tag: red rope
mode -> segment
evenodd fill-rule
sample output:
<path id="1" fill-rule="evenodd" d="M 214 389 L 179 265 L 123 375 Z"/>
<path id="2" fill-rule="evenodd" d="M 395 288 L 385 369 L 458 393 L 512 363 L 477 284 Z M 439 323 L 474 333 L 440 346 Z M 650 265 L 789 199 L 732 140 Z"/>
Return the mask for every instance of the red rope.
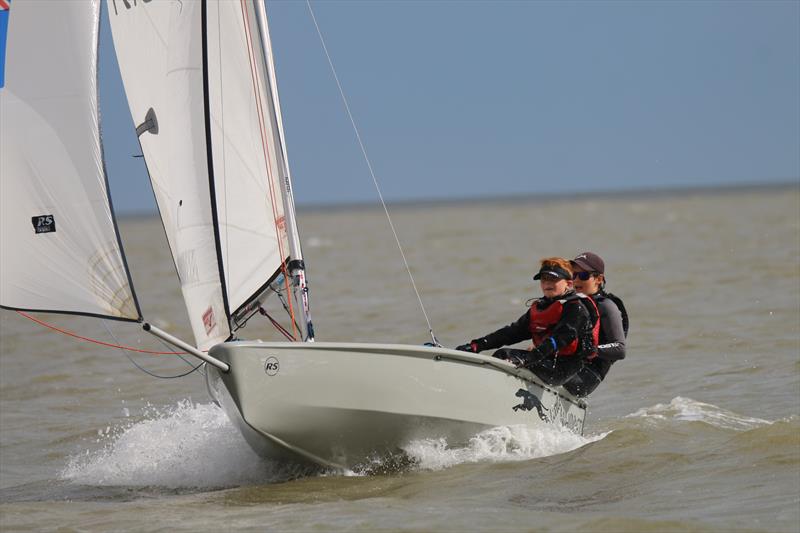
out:
<path id="1" fill-rule="evenodd" d="M 296 340 L 287 329 L 283 327 L 280 323 L 267 313 L 267 312 L 263 307 L 259 306 L 259 310 L 260 314 L 268 318 L 269 320 L 276 328 L 281 333 L 289 340 L 296 341 Z"/>
<path id="2" fill-rule="evenodd" d="M 277 224 L 278 218 L 276 195 L 274 188 L 270 163 L 271 161 L 269 149 L 267 145 L 268 141 L 264 125 L 264 113 L 262 100 L 258 89 L 260 82 L 258 75 L 258 70 L 254 62 L 255 55 L 249 21 L 249 15 L 244 1 L 240 1 L 251 73 L 251 78 L 253 90 L 253 95 L 259 120 L 260 135 L 268 184 L 275 228 L 277 243 L 282 264 L 281 269 L 283 273 L 288 296 L 290 287 L 289 277 L 284 260 L 287 256 L 283 249 L 283 239 Z M 297 337 L 296 322 L 293 306 L 292 298 L 287 296 L 292 331 L 291 335 L 292 341 Z M 265 75 L 269 78 L 269 66 L 265 64 Z M 283 216 L 285 222 L 285 212 Z"/>
<path id="3" fill-rule="evenodd" d="M 186 352 L 165 352 L 145 350 L 121 345 L 113 344 L 86 337 L 81 336 L 72 332 L 54 326 L 32 316 L 20 311 L 15 311 L 20 315 L 38 324 L 63 334 L 69 336 L 88 342 L 108 347 L 127 350 L 129 351 L 153 355 L 179 355 L 186 354 Z"/>

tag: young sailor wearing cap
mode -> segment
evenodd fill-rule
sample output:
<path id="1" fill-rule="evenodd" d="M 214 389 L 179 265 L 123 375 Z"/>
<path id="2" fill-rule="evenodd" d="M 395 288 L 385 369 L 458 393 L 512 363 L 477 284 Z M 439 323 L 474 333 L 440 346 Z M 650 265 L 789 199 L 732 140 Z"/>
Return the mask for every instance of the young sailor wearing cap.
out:
<path id="1" fill-rule="evenodd" d="M 596 357 L 590 359 L 583 368 L 564 384 L 564 388 L 576 396 L 585 397 L 594 390 L 605 377 L 613 363 L 626 357 L 626 339 L 628 331 L 628 316 L 623 303 L 619 297 L 605 291 L 605 281 L 604 262 L 600 256 L 591 252 L 583 252 L 570 261 L 573 271 L 575 290 L 592 298 L 597 305 L 600 315 L 599 343 Z"/>
<path id="2" fill-rule="evenodd" d="M 476 353 L 489 349 L 510 345 L 529 339 L 534 340 L 531 351 L 505 348 L 497 351 L 492 356 L 511 361 L 530 370 L 546 383 L 554 386 L 562 384 L 574 376 L 583 366 L 585 361 L 595 354 L 599 336 L 599 314 L 593 300 L 573 291 L 573 268 L 565 258 L 553 257 L 541 260 L 540 270 L 532 279 L 540 281 L 543 297 L 533 301 L 529 309 L 517 321 L 490 334 L 457 347 L 456 349 Z"/>

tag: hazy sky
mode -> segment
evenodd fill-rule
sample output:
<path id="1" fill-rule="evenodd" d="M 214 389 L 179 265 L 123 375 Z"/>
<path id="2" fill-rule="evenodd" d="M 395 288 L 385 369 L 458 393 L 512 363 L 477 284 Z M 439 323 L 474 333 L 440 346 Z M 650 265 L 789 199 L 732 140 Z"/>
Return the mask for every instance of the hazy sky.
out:
<path id="1" fill-rule="evenodd" d="M 328 0 L 312 4 L 386 200 L 453 198 L 705 185 L 800 181 L 800 3 L 796 1 L 628 1 L 624 2 L 342 1 Z M 373 201 L 377 196 L 304 1 L 267 2 L 296 201 L 301 204 Z M 141 160 L 131 156 L 139 151 L 112 54 L 101 54 L 101 102 L 110 182 L 117 212 L 152 210 L 155 206 Z M 105 19 L 100 46 L 111 43 Z"/>

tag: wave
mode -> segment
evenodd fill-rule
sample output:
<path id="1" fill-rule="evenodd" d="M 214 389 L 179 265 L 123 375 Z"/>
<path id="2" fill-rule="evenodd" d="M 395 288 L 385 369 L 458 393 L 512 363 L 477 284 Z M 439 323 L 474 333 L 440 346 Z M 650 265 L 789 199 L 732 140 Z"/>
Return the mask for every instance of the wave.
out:
<path id="1" fill-rule="evenodd" d="M 208 488 L 281 481 L 291 477 L 292 473 L 282 468 L 279 464 L 262 459 L 252 451 L 221 409 L 213 404 L 194 404 L 186 399 L 174 406 L 161 409 L 150 407 L 146 409 L 147 419 L 98 432 L 98 441 L 103 446 L 98 450 L 88 451 L 70 458 L 60 475 L 61 479 L 84 485 L 130 486 L 158 486 L 172 488 L 202 487 Z"/>
<path id="2" fill-rule="evenodd" d="M 470 439 L 469 445 L 462 447 L 449 447 L 444 439 L 430 439 L 415 441 L 404 447 L 404 451 L 415 460 L 417 469 L 437 470 L 465 463 L 521 461 L 561 454 L 569 452 L 604 438 L 609 433 L 603 433 L 591 436 L 583 436 L 562 428 L 550 427 L 532 428 L 522 425 L 494 427 L 483 431 Z"/>
<path id="3" fill-rule="evenodd" d="M 669 404 L 658 404 L 654 406 L 640 409 L 626 416 L 626 418 L 639 418 L 661 420 L 692 421 L 699 421 L 721 429 L 744 431 L 773 424 L 773 421 L 738 414 L 714 405 L 679 396 L 672 399 Z"/>
<path id="4" fill-rule="evenodd" d="M 312 472 L 265 459 L 255 454 L 222 410 L 213 404 L 196 404 L 184 399 L 176 405 L 162 408 L 148 406 L 143 414 L 145 418 L 133 420 L 120 426 L 99 431 L 97 441 L 101 448 L 86 451 L 70 457 L 59 479 L 76 484 L 93 486 L 164 487 L 173 489 L 190 488 L 221 488 L 246 485 L 277 483 Z M 550 428 L 533 429 L 523 426 L 509 426 L 488 429 L 474 436 L 465 447 L 449 446 L 444 439 L 413 441 L 404 447 L 402 456 L 379 457 L 348 475 L 359 475 L 409 470 L 437 470 L 465 463 L 519 461 L 565 453 L 606 437 L 607 433 L 591 436 L 581 436 L 564 429 Z"/>

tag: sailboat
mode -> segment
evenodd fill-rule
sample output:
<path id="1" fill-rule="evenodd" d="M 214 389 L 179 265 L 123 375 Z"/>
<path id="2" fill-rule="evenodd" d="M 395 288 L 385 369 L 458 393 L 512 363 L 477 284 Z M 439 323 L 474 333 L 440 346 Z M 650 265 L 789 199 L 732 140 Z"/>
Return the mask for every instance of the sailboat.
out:
<path id="1" fill-rule="evenodd" d="M 268 458 L 348 469 L 419 439 L 440 439 L 457 446 L 486 428 L 519 424 L 559 426 L 582 433 L 587 404 L 561 389 L 548 387 L 530 372 L 498 359 L 440 347 L 437 342 L 420 345 L 321 342 L 315 339 L 301 241 L 297 230 L 293 192 L 265 5 L 262 0 L 220 1 L 157 1 L 109 0 L 105 3 L 127 98 L 195 339 L 189 343 L 145 322 L 137 299 L 117 225 L 105 170 L 98 112 L 97 69 L 101 0 L 76 2 L 13 0 L 6 12 L 5 63 L 0 82 L 0 174 L 0 305 L 5 309 L 72 314 L 131 322 L 206 362 L 209 389 L 253 449 Z M 239 340 L 242 325 L 259 312 L 270 294 L 285 294 L 296 331 L 291 341 L 269 342 Z"/>

